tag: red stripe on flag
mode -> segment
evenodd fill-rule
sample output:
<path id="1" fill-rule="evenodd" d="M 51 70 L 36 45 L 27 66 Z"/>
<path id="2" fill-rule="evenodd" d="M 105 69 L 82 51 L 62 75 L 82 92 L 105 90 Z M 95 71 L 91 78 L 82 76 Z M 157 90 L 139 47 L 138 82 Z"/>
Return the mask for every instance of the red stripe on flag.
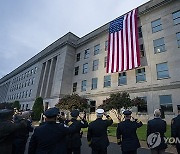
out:
<path id="1" fill-rule="evenodd" d="M 126 53 L 127 57 L 126 55 L 127 61 L 127 65 L 125 66 L 128 66 L 124 69 L 127 70 L 129 69 L 129 48 L 128 35 L 128 20 L 129 14 L 127 14 L 127 17 L 125 22 L 126 30 Z"/>
<path id="2" fill-rule="evenodd" d="M 111 73 L 115 72 L 114 71 L 114 54 L 115 40 L 115 34 L 113 32 L 113 40 L 112 44 L 113 42 L 112 51 L 112 62 Z"/>
<path id="3" fill-rule="evenodd" d="M 133 29 L 132 24 L 133 20 L 132 22 L 133 18 L 132 17 L 133 14 L 131 14 L 130 24 L 131 34 L 130 33 L 131 37 L 131 50 L 132 56 L 131 61 L 132 59 L 132 68 L 134 68 L 134 52 L 133 45 L 134 47 L 133 42 L 133 32 L 132 27 Z"/>
<path id="4" fill-rule="evenodd" d="M 121 71 L 125 70 L 124 69 L 124 47 L 123 43 L 124 45 L 123 40 L 123 31 L 121 31 L 121 43 L 122 47 L 121 45 L 122 49 L 121 51 L 122 59 L 122 64 Z"/>
<path id="5" fill-rule="evenodd" d="M 108 41 L 108 49 L 107 62 L 106 73 L 109 73 L 109 65 L 110 51 L 110 37 L 111 39 L 110 35 L 109 33 L 109 35 L 108 38 L 109 36 Z"/>
<path id="6" fill-rule="evenodd" d="M 117 63 L 116 72 L 118 72 L 119 68 L 119 33 L 117 31 Z"/>

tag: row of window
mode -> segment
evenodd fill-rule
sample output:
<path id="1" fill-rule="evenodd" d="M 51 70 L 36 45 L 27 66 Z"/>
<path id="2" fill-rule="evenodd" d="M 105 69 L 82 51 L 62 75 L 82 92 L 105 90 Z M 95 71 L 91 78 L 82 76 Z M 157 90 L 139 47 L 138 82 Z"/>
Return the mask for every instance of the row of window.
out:
<path id="1" fill-rule="evenodd" d="M 22 74 L 19 76 L 13 79 L 12 84 L 13 84 L 24 79 L 29 77 L 30 76 L 34 74 L 36 74 L 37 70 L 37 67 L 35 67 L 35 68 L 30 70 L 23 74 Z"/>
<path id="2" fill-rule="evenodd" d="M 160 79 L 169 78 L 169 74 L 167 62 L 163 63 L 161 63 L 156 65 L 157 77 L 157 79 Z M 136 82 L 139 82 L 146 81 L 146 73 L 145 68 L 139 68 L 141 69 L 136 69 Z M 127 84 L 127 76 L 126 72 L 121 72 L 123 73 L 119 73 L 118 80 L 118 86 L 125 85 Z M 108 75 L 104 76 L 104 87 L 110 87 L 111 85 L 111 75 Z M 98 79 L 99 78 L 92 78 L 91 87 L 92 91 L 94 89 L 97 89 Z M 88 80 L 83 80 L 81 84 L 81 91 L 86 91 L 87 81 Z M 76 92 L 77 88 L 77 82 L 73 83 L 73 92 Z"/>
<path id="3" fill-rule="evenodd" d="M 160 18 L 156 20 L 151 22 L 152 32 L 153 33 L 160 31 L 164 28 L 162 28 L 161 18 Z M 172 14 L 174 23 L 176 25 L 180 23 L 180 11 L 178 11 Z"/>
<path id="4" fill-rule="evenodd" d="M 12 92 L 17 90 L 28 86 L 33 85 L 35 81 L 35 77 L 34 76 L 31 80 L 31 78 L 22 83 L 17 84 L 13 86 L 10 88 L 10 92 Z"/>
<path id="5" fill-rule="evenodd" d="M 8 96 L 8 100 L 15 100 L 24 98 L 28 98 L 31 97 L 32 91 L 32 89 L 31 89 L 29 90 L 28 90 L 21 92 Z"/>

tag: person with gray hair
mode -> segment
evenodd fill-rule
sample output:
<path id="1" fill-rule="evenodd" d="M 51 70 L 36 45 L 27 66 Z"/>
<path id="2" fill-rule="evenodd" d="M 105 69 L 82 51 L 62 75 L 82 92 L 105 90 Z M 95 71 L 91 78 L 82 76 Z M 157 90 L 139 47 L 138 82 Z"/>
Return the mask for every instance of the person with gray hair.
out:
<path id="1" fill-rule="evenodd" d="M 154 154 L 162 154 L 164 153 L 166 148 L 167 148 L 167 144 L 166 144 L 164 139 L 166 130 L 166 125 L 167 127 L 166 121 L 161 119 L 161 113 L 160 109 L 155 109 L 154 112 L 154 119 L 148 121 L 147 126 L 147 142 L 148 146 L 151 150 L 151 153 Z M 156 142 L 153 142 L 154 137 L 156 138 Z"/>

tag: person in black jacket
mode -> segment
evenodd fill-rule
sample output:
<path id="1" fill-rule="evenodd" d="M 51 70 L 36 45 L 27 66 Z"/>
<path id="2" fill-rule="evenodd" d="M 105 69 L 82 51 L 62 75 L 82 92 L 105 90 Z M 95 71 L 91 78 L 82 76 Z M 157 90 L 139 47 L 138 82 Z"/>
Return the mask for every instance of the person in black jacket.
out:
<path id="1" fill-rule="evenodd" d="M 109 140 L 107 134 L 107 128 L 112 125 L 113 121 L 109 115 L 105 114 L 103 109 L 97 109 L 96 111 L 97 119 L 89 124 L 87 136 L 88 143 L 89 145 L 92 149 L 92 154 L 107 154 L 107 148 L 109 145 Z M 107 119 L 105 120 L 102 119 L 103 115 L 105 115 Z"/>
<path id="2" fill-rule="evenodd" d="M 56 123 L 56 119 L 58 114 L 59 114 L 59 110 L 58 109 L 54 107 L 55 108 L 49 108 L 49 109 L 45 111 L 44 115 L 46 116 L 44 124 L 40 126 L 35 128 L 34 132 L 30 140 L 28 151 L 28 154 L 67 154 L 67 148 L 66 137 L 68 134 L 76 131 L 76 129 L 73 125 L 71 128 L 66 126 L 63 124 Z"/>
<path id="3" fill-rule="evenodd" d="M 172 119 L 171 124 L 171 136 L 175 138 L 176 140 L 180 141 L 180 104 L 178 107 L 178 116 Z M 176 144 L 176 147 L 178 154 L 180 154 L 180 144 L 178 141 Z"/>
<path id="4" fill-rule="evenodd" d="M 77 119 L 79 115 L 79 111 L 77 110 L 73 110 L 71 113 L 71 115 L 72 119 L 68 122 L 72 123 L 70 127 L 76 126 L 75 127 L 77 128 L 76 131 L 68 135 L 68 139 L 67 137 L 68 143 L 68 154 L 80 154 L 81 152 L 81 144 L 82 146 L 81 139 L 82 135 L 81 132 L 81 128 L 87 128 L 88 126 L 88 122 L 84 119 L 86 118 L 81 118 L 81 120 L 77 120 Z"/>
<path id="5" fill-rule="evenodd" d="M 3 154 L 12 154 L 12 145 L 14 138 L 14 133 L 17 131 L 26 127 L 26 122 L 23 120 L 19 121 L 21 122 L 17 124 L 12 122 L 11 120 L 12 120 L 13 111 L 8 109 L 4 109 L 0 110 L 0 153 Z"/>
<path id="6" fill-rule="evenodd" d="M 139 128 L 143 125 L 142 122 L 132 118 L 131 116 L 132 112 L 128 110 L 127 110 L 123 112 L 125 119 L 125 121 L 119 123 L 117 127 L 117 131 L 116 135 L 117 137 L 117 142 L 120 146 L 121 145 L 122 154 L 136 154 L 137 152 L 137 150 L 140 146 L 139 140 L 136 133 L 137 128 Z M 131 119 L 133 119 L 134 120 L 132 122 Z"/>
<path id="7" fill-rule="evenodd" d="M 167 148 L 167 144 L 166 144 L 164 139 L 165 135 L 164 135 L 166 131 L 166 121 L 162 120 L 161 117 L 161 113 L 159 109 L 156 109 L 154 112 L 154 119 L 148 121 L 147 126 L 147 142 L 148 146 L 151 150 L 151 152 L 152 154 L 156 154 L 156 153 L 160 154 L 164 153 L 166 148 Z M 156 142 L 153 142 L 155 138 L 156 138 Z"/>

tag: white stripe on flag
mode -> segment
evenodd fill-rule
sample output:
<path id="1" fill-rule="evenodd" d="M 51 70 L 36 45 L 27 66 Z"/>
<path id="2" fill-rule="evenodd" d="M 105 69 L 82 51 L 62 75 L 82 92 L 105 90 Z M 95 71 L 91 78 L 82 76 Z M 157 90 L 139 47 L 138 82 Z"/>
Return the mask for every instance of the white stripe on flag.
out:
<path id="1" fill-rule="evenodd" d="M 126 41 L 126 27 L 125 29 L 126 25 L 126 21 L 127 15 L 124 16 L 123 25 L 123 39 L 124 53 L 124 69 L 122 70 L 127 70 L 127 54 Z"/>

